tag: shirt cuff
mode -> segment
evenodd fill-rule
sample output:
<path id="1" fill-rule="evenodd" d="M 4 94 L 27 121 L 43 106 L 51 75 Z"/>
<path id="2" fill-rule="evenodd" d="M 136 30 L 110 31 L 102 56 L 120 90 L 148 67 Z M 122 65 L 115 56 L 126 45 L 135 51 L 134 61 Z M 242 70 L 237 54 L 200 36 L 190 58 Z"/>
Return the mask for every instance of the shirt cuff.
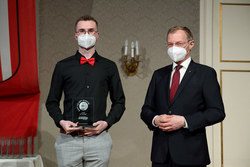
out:
<path id="1" fill-rule="evenodd" d="M 152 123 L 152 124 L 154 127 L 158 127 L 159 126 L 155 124 L 154 121 L 157 116 L 158 118 L 158 115 L 157 115 L 153 118 Z"/>
<path id="2" fill-rule="evenodd" d="M 186 120 L 184 116 L 185 125 L 182 127 L 188 129 L 188 125 Z"/>

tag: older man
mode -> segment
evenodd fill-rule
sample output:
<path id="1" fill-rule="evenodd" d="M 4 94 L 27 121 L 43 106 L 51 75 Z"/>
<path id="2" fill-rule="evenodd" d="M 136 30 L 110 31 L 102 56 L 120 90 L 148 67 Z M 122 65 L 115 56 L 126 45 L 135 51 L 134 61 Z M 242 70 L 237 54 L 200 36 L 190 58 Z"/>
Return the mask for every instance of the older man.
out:
<path id="1" fill-rule="evenodd" d="M 144 104 L 142 108 L 141 117 L 148 127 L 149 129 L 153 131 L 153 139 L 151 157 L 152 167 L 203 167 L 210 163 L 206 135 L 205 127 L 215 124 L 223 120 L 225 116 L 223 103 L 215 70 L 210 67 L 196 63 L 191 58 L 191 50 L 194 46 L 194 41 L 191 31 L 186 27 L 180 26 L 176 26 L 168 30 L 167 37 L 167 41 L 168 53 L 173 62 L 172 64 L 157 70 L 154 73 L 148 89 Z"/>

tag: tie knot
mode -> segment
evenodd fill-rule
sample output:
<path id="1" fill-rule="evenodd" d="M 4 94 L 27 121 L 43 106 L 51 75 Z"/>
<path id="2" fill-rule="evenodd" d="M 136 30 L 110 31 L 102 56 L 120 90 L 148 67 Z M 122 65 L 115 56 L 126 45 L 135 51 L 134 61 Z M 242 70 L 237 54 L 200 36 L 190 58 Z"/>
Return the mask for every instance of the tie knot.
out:
<path id="1" fill-rule="evenodd" d="M 178 71 L 184 66 L 180 65 L 177 65 L 176 70 L 177 71 Z"/>

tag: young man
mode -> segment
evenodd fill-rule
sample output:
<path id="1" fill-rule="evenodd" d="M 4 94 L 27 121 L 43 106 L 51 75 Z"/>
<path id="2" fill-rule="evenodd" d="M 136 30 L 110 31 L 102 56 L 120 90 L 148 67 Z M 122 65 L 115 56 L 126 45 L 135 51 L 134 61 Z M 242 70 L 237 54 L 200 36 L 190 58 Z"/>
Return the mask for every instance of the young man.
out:
<path id="1" fill-rule="evenodd" d="M 56 125 L 60 128 L 60 132 L 55 144 L 57 159 L 59 167 L 73 166 L 82 167 L 80 166 L 93 167 L 104 167 L 108 166 L 112 144 L 111 138 L 107 131 L 113 124 L 119 121 L 125 109 L 125 97 L 123 91 L 122 86 L 117 67 L 115 63 L 99 55 L 95 49 L 95 43 L 99 37 L 98 26 L 98 22 L 92 17 L 87 15 L 81 17 L 76 21 L 75 28 L 75 38 L 78 43 L 79 48 L 76 54 L 63 60 L 59 61 L 56 65 L 52 78 L 50 91 L 46 102 L 46 106 L 50 116 L 52 117 Z M 109 92 L 112 104 L 110 111 L 106 116 L 106 101 Z M 62 94 L 62 91 L 64 94 L 64 112 L 62 112 L 59 106 Z M 85 127 L 86 122 L 88 125 L 88 120 L 94 122 Z"/>
<path id="2" fill-rule="evenodd" d="M 169 56 L 173 60 L 173 64 L 164 67 L 155 71 L 149 86 L 144 105 L 143 104 L 141 115 L 142 120 L 145 122 L 149 129 L 154 131 L 153 136 L 152 150 L 151 155 L 152 167 L 203 167 L 210 163 L 206 135 L 205 127 L 212 125 L 221 121 L 225 118 L 224 107 L 220 92 L 220 88 L 217 79 L 216 73 L 214 69 L 207 66 L 196 63 L 190 58 L 191 50 L 194 46 L 194 40 L 191 32 L 187 27 L 177 26 L 170 29 L 167 34 L 168 52 Z"/>

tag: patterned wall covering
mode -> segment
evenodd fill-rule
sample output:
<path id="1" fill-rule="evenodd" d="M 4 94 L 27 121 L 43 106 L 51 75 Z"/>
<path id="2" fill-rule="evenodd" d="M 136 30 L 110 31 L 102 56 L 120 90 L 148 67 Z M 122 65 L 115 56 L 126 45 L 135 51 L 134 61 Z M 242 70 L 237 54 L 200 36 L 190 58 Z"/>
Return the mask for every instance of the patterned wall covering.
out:
<path id="1" fill-rule="evenodd" d="M 74 38 L 74 25 L 77 18 L 82 15 L 86 14 L 90 14 L 98 20 L 99 26 L 100 37 L 97 43 L 96 47 L 99 54 L 116 62 L 119 69 L 126 97 L 126 110 L 124 115 L 120 122 L 113 126 L 110 130 L 111 135 L 113 139 L 113 147 L 110 165 L 111 167 L 136 166 L 150 166 L 150 161 L 149 157 L 151 144 L 151 134 L 139 118 L 140 111 L 143 104 L 147 88 L 151 78 L 153 71 L 170 63 L 171 62 L 167 54 L 166 43 L 166 33 L 169 28 L 175 25 L 184 25 L 189 27 L 193 33 L 196 45 L 192 52 L 192 57 L 195 61 L 199 62 L 199 0 L 100 0 L 36 0 L 37 12 L 37 17 L 39 68 L 39 78 L 41 93 L 38 140 L 38 151 L 42 156 L 45 166 L 51 167 L 56 166 L 56 161 L 54 147 L 54 143 L 58 134 L 58 130 L 49 116 L 44 105 L 49 89 L 51 77 L 56 62 L 74 54 L 77 48 L 77 44 Z M 141 60 L 138 73 L 135 77 L 128 77 L 123 71 L 122 48 L 126 39 L 129 40 L 129 46 L 132 41 L 138 40 L 141 56 Z"/>
<path id="2" fill-rule="evenodd" d="M 146 59 L 146 63 L 142 63 L 142 65 L 148 65 L 144 69 L 139 71 L 139 74 L 143 73 L 143 76 L 139 75 L 136 76 L 142 77 L 150 75 L 155 68 L 154 66 L 162 67 L 169 63 L 166 46 L 166 33 L 169 28 L 175 25 L 184 25 L 189 27 L 194 33 L 194 37 L 198 45 L 199 42 L 199 4 L 197 0 L 162 0 L 158 1 L 148 0 L 130 0 L 126 1 L 116 0 L 111 0 L 107 1 L 94 1 L 93 6 L 92 15 L 98 19 L 100 23 L 99 30 L 101 34 L 101 37 L 98 44 L 98 49 L 105 57 L 114 57 L 115 62 L 121 55 L 121 48 L 124 44 L 125 39 L 131 41 L 138 40 L 140 45 L 140 49 L 142 49 L 142 57 Z M 198 50 L 199 46 L 197 45 L 194 50 L 193 58 L 197 60 L 198 58 Z"/>

